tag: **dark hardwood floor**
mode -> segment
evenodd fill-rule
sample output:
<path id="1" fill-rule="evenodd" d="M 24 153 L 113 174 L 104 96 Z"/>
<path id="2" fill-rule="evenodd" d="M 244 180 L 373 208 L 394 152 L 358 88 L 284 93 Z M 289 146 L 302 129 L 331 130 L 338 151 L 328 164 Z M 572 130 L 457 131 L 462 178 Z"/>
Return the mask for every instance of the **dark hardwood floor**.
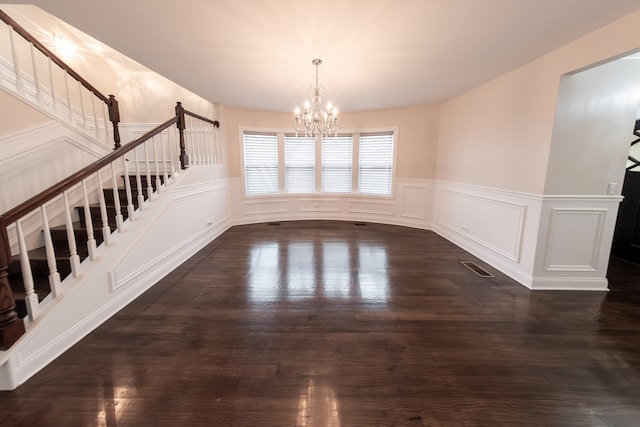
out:
<path id="1" fill-rule="evenodd" d="M 431 232 L 385 225 L 311 221 L 248 225 L 232 228 L 14 392 L 0 392 L 0 426 L 514 426 L 639 426 L 640 420 L 640 267 L 613 259 L 610 268 L 610 292 L 532 292 Z M 471 259 L 496 276 L 484 279 L 459 263 Z"/>

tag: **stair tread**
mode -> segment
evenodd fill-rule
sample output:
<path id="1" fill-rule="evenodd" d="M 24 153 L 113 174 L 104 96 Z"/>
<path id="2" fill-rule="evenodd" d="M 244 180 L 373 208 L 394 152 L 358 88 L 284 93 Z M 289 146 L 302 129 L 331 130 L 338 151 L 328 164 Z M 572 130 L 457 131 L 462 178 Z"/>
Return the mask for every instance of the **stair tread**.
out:
<path id="1" fill-rule="evenodd" d="M 74 230 L 79 231 L 85 231 L 86 229 L 79 220 L 74 222 L 72 222 L 72 226 Z M 49 227 L 51 231 L 66 231 L 66 225 L 62 225 Z M 101 231 L 101 226 L 98 224 L 93 223 L 93 227 L 94 233 L 97 232 Z"/>
<path id="2" fill-rule="evenodd" d="M 46 247 L 40 247 L 28 251 L 28 256 L 30 261 L 34 262 L 41 261 L 47 261 Z M 67 261 L 69 258 L 68 251 L 66 248 L 61 251 L 59 250 L 55 252 L 55 257 L 58 263 Z M 16 265 L 19 269 L 20 258 L 20 254 L 14 254 L 11 259 L 9 269 L 11 275 L 17 272 L 13 270 L 12 265 Z M 86 251 L 79 247 L 78 252 L 79 256 L 82 258 L 86 256 Z"/>

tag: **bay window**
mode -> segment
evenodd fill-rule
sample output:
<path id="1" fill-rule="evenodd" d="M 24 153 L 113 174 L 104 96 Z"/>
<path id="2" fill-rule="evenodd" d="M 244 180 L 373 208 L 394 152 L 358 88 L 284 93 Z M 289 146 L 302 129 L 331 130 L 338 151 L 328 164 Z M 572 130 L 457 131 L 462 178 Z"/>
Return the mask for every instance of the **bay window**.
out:
<path id="1" fill-rule="evenodd" d="M 358 132 L 320 137 L 315 137 L 277 132 L 263 132 L 243 131 L 243 175 L 245 187 L 245 195 L 249 196 L 285 193 L 310 194 L 321 192 L 327 194 L 358 194 L 380 196 L 391 196 L 393 192 L 393 181 L 395 173 L 395 131 L 375 132 Z"/>

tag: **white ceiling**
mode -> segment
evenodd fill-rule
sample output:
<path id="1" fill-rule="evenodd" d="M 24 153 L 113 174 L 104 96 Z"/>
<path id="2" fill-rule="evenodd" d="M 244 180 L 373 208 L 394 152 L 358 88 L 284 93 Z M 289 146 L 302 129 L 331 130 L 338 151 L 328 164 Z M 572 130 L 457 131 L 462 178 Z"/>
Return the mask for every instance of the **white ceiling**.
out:
<path id="1" fill-rule="evenodd" d="M 315 73 L 311 60 L 317 57 L 323 60 L 319 73 L 320 81 L 326 88 L 328 97 L 342 111 L 362 111 L 442 102 L 640 8 L 640 0 L 219 0 L 82 0 L 31 0 L 34 4 L 211 102 L 238 107 L 275 111 L 291 111 L 306 98 Z"/>

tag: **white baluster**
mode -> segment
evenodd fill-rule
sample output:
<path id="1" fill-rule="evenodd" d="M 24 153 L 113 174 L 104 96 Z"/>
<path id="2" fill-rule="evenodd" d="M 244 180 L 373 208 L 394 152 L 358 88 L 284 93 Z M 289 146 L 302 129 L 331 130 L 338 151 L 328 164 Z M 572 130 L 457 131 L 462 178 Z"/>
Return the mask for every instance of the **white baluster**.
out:
<path id="1" fill-rule="evenodd" d="M 12 56 L 15 78 L 16 92 L 19 94 L 24 95 L 24 82 L 23 82 L 20 70 L 18 54 L 15 45 L 14 35 L 14 31 L 12 27 L 10 27 L 9 30 L 10 45 Z"/>
<path id="2" fill-rule="evenodd" d="M 134 152 L 136 171 L 136 181 L 137 189 L 138 205 L 141 211 L 144 206 L 144 198 L 141 179 L 140 165 L 139 161 L 138 152 L 139 147 L 137 147 L 133 150 Z"/>
<path id="3" fill-rule="evenodd" d="M 198 126 L 196 120 L 192 118 L 191 121 L 191 130 L 193 141 L 193 145 L 197 154 L 197 164 L 202 166 L 203 162 L 203 155 L 200 138 L 200 135 L 198 131 Z"/>
<path id="4" fill-rule="evenodd" d="M 105 132 L 105 142 L 108 146 L 110 144 L 112 140 L 111 136 L 112 136 L 111 130 L 109 124 L 110 123 L 108 119 L 108 108 L 106 103 L 102 103 L 103 116 L 103 120 Z"/>
<path id="5" fill-rule="evenodd" d="M 64 81 L 65 85 L 66 99 L 69 115 L 69 121 L 71 125 L 74 125 L 73 114 L 72 106 L 71 103 L 70 90 L 68 82 L 68 74 L 66 70 L 62 70 L 64 71 Z"/>
<path id="6" fill-rule="evenodd" d="M 193 121 L 190 116 L 185 116 L 186 124 L 185 135 L 185 139 L 187 147 L 189 154 L 190 161 L 192 166 L 199 165 L 199 153 L 197 149 L 194 131 L 193 128 Z"/>
<path id="7" fill-rule="evenodd" d="M 49 283 L 52 294 L 56 298 L 62 295 L 61 278 L 57 268 L 57 263 L 48 220 L 46 209 L 44 205 L 41 208 L 41 212 L 43 228 L 43 234 L 48 267 L 49 269 Z"/>
<path id="8" fill-rule="evenodd" d="M 122 156 L 123 162 L 124 180 L 125 188 L 127 203 L 127 208 L 128 216 L 131 221 L 135 220 L 135 208 L 133 203 L 131 187 L 129 176 L 126 156 Z"/>
<path id="9" fill-rule="evenodd" d="M 169 127 L 167 137 L 169 153 L 171 166 L 171 174 L 173 179 L 177 174 L 177 169 L 175 161 L 174 152 L 174 147 L 178 147 L 175 136 L 177 132 Z M 174 136 L 172 139 L 172 134 Z"/>
<path id="10" fill-rule="evenodd" d="M 203 165 L 207 164 L 204 147 L 202 139 L 202 134 L 200 131 L 200 124 L 196 119 L 192 120 L 193 124 L 193 130 L 196 135 L 194 139 L 197 146 L 199 163 L 197 164 Z"/>
<path id="11" fill-rule="evenodd" d="M 159 161 L 156 142 L 156 136 L 155 136 L 151 138 L 151 143 L 153 147 L 154 158 L 155 162 L 155 178 L 157 193 L 161 193 L 160 192 L 162 188 L 162 184 L 159 166 Z"/>
<path id="12" fill-rule="evenodd" d="M 207 157 L 207 163 L 208 165 L 212 165 L 214 163 L 213 158 L 213 153 L 212 149 L 210 129 L 211 125 L 207 123 L 203 123 L 202 125 L 204 141 L 206 147 Z"/>
<path id="13" fill-rule="evenodd" d="M 80 109 L 82 120 L 83 126 L 86 132 L 87 127 L 86 112 L 84 106 L 83 92 L 83 88 L 82 84 L 78 81 L 78 89 L 80 105 Z"/>
<path id="14" fill-rule="evenodd" d="M 104 188 L 102 183 L 102 179 L 100 171 L 97 172 L 98 187 L 98 191 L 100 208 L 102 225 L 102 229 L 103 239 L 107 247 L 111 244 L 111 230 L 109 225 L 104 194 Z"/>
<path id="15" fill-rule="evenodd" d="M 195 165 L 196 159 L 196 155 L 193 151 L 193 147 L 191 146 L 190 129 L 187 123 L 186 122 L 186 126 L 184 130 L 184 140 L 186 153 L 188 154 L 189 161 L 189 165 Z M 185 117 L 185 121 L 187 120 Z"/>
<path id="16" fill-rule="evenodd" d="M 198 121 L 196 121 L 196 131 L 198 135 L 198 143 L 200 148 L 199 149 L 201 152 L 201 164 L 204 165 L 208 164 L 206 145 L 206 142 L 204 138 L 204 134 L 202 130 L 203 129 L 202 124 Z"/>
<path id="17" fill-rule="evenodd" d="M 67 192 L 63 192 L 64 212 L 66 230 L 70 256 L 69 258 L 71 266 L 71 270 L 74 278 L 80 277 L 80 260 L 77 252 L 77 248 L 71 215 L 70 204 L 69 204 Z"/>
<path id="18" fill-rule="evenodd" d="M 95 134 L 96 140 L 99 140 L 99 128 L 98 121 L 95 104 L 96 97 L 91 94 L 91 102 L 93 113 L 95 130 Z"/>
<path id="19" fill-rule="evenodd" d="M 211 125 L 207 123 L 203 123 L 203 135 L 205 143 L 206 150 L 207 156 L 207 164 L 211 166 L 214 162 L 213 157 L 213 152 L 212 148 L 211 139 L 210 129 Z"/>
<path id="20" fill-rule="evenodd" d="M 207 155 L 207 163 L 210 165 L 214 164 L 213 151 L 212 143 L 211 142 L 211 136 L 210 129 L 211 125 L 207 123 L 203 123 L 203 131 L 206 149 Z"/>
<path id="21" fill-rule="evenodd" d="M 52 112 L 57 115 L 57 101 L 56 97 L 57 97 L 55 89 L 54 80 L 53 75 L 52 62 L 51 58 L 47 57 L 48 68 L 49 74 L 49 79 L 51 96 L 52 108 Z"/>
<path id="22" fill-rule="evenodd" d="M 114 200 L 115 213 L 116 225 L 119 232 L 123 232 L 124 230 L 123 223 L 124 221 L 122 213 L 120 199 L 117 184 L 115 165 L 115 161 L 111 163 L 112 183 L 113 189 L 112 189 Z"/>
<path id="23" fill-rule="evenodd" d="M 143 143 L 144 152 L 146 167 L 147 189 L 147 197 L 150 202 L 154 196 L 153 191 L 150 166 L 148 151 L 147 146 L 147 142 Z"/>
<path id="24" fill-rule="evenodd" d="M 37 71 L 35 55 L 35 48 L 33 44 L 30 44 L 30 48 L 32 67 L 34 79 L 35 88 L 36 96 L 36 103 L 41 107 L 41 89 L 38 75 Z"/>
<path id="25" fill-rule="evenodd" d="M 162 155 L 163 173 L 165 185 L 168 185 L 169 176 L 168 175 L 168 169 L 166 151 L 166 145 L 164 139 L 165 132 L 162 132 L 160 135 L 161 153 Z M 168 132 L 167 135 L 168 137 Z"/>
<path id="26" fill-rule="evenodd" d="M 217 130 L 215 126 L 211 124 L 211 135 L 213 147 L 214 163 L 215 165 L 220 164 L 219 149 L 218 145 Z"/>
<path id="27" fill-rule="evenodd" d="M 97 245 L 96 242 L 93 229 L 93 224 L 91 215 L 89 202 L 88 193 L 85 180 L 83 180 L 82 183 L 83 196 L 84 208 L 84 215 L 85 227 L 87 231 L 87 245 L 89 257 L 91 260 L 95 260 L 96 256 L 95 254 Z"/>
<path id="28" fill-rule="evenodd" d="M 35 292 L 33 278 L 26 244 L 20 220 L 16 221 L 16 228 L 18 240 L 18 244 L 20 253 L 20 262 L 23 278 L 24 286 L 26 294 L 26 299 L 25 301 L 28 315 L 30 320 L 35 320 L 39 315 L 40 310 L 38 297 Z"/>

